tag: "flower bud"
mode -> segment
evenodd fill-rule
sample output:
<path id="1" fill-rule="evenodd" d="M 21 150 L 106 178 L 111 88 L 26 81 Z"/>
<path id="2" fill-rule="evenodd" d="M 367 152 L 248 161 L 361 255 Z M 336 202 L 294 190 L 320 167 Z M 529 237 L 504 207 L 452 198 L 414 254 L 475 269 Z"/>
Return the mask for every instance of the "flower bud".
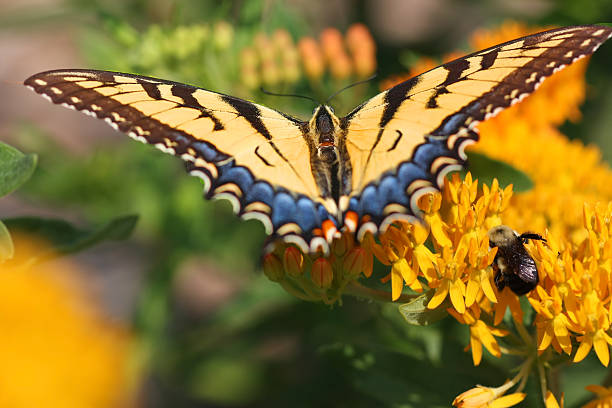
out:
<path id="1" fill-rule="evenodd" d="M 234 34 L 233 27 L 228 23 L 224 21 L 220 21 L 215 24 L 213 31 L 213 40 L 215 47 L 219 50 L 223 50 L 227 49 L 233 40 Z"/>
<path id="2" fill-rule="evenodd" d="M 312 80 L 320 79 L 324 71 L 324 61 L 321 49 L 315 40 L 310 37 L 303 37 L 298 44 L 298 48 L 306 76 Z"/>
<path id="3" fill-rule="evenodd" d="M 288 275 L 295 277 L 302 275 L 303 271 L 303 255 L 300 250 L 293 246 L 288 246 L 285 250 L 283 258 L 283 265 L 284 269 Z"/>
<path id="4" fill-rule="evenodd" d="M 367 77 L 371 75 L 375 72 L 376 68 L 376 62 L 375 55 L 367 53 L 361 52 L 353 53 L 353 62 L 355 73 L 358 77 L 362 78 Z"/>
<path id="5" fill-rule="evenodd" d="M 272 41 L 279 54 L 283 53 L 287 50 L 293 48 L 293 41 L 288 31 L 284 29 L 278 29 L 273 33 Z"/>
<path id="6" fill-rule="evenodd" d="M 283 280 L 284 276 L 284 271 L 281 262 L 277 256 L 272 253 L 263 256 L 263 267 L 264 273 L 271 281 L 276 282 Z"/>
<path id="7" fill-rule="evenodd" d="M 321 46 L 324 56 L 329 62 L 339 55 L 345 54 L 342 36 L 339 30 L 332 28 L 327 28 L 321 32 L 320 37 Z"/>
<path id="8" fill-rule="evenodd" d="M 496 394 L 494 390 L 488 387 L 476 386 L 476 387 L 464 392 L 455 398 L 453 402 L 454 406 L 459 408 L 480 407 L 485 406 L 496 398 Z"/>
<path id="9" fill-rule="evenodd" d="M 269 85 L 274 85 L 281 81 L 281 75 L 278 67 L 276 63 L 272 60 L 267 60 L 262 62 L 261 74 L 264 84 Z"/>
<path id="10" fill-rule="evenodd" d="M 261 81 L 258 73 L 256 69 L 245 66 L 241 67 L 241 80 L 244 85 L 249 89 L 254 89 L 260 86 Z"/>
<path id="11" fill-rule="evenodd" d="M 332 244 L 332 250 L 334 254 L 338 257 L 343 257 L 346 252 L 351 248 L 351 244 L 350 240 L 353 239 L 346 234 L 342 234 L 339 239 L 335 239 Z"/>
<path id="12" fill-rule="evenodd" d="M 290 83 L 295 83 L 300 77 L 300 70 L 299 65 L 297 63 L 285 64 L 283 73 L 285 82 Z"/>
<path id="13" fill-rule="evenodd" d="M 313 283 L 317 286 L 321 288 L 326 289 L 330 287 L 333 279 L 333 271 L 332 266 L 328 259 L 320 257 L 314 261 L 311 270 L 311 279 Z"/>
<path id="14" fill-rule="evenodd" d="M 369 30 L 364 24 L 356 23 L 349 27 L 346 33 L 346 41 L 348 49 L 354 54 L 358 52 L 363 52 L 367 55 L 374 55 L 376 48 L 375 43 Z"/>
<path id="15" fill-rule="evenodd" d="M 255 35 L 255 36 L 253 41 L 262 61 L 264 60 L 269 61 L 274 60 L 275 54 L 273 45 L 268 37 L 263 33 L 259 33 Z"/>
<path id="16" fill-rule="evenodd" d="M 344 259 L 343 264 L 343 269 L 347 275 L 353 277 L 357 277 L 360 273 L 364 271 L 366 264 L 366 251 L 360 247 L 356 247 L 349 251 Z"/>
<path id="17" fill-rule="evenodd" d="M 344 54 L 339 54 L 332 60 L 330 60 L 330 70 L 333 77 L 340 80 L 349 77 L 351 74 L 352 68 L 350 59 Z"/>
<path id="18" fill-rule="evenodd" d="M 254 69 L 258 66 L 258 57 L 257 53 L 253 47 L 247 47 L 242 50 L 240 54 L 240 59 L 242 67 L 246 67 Z"/>

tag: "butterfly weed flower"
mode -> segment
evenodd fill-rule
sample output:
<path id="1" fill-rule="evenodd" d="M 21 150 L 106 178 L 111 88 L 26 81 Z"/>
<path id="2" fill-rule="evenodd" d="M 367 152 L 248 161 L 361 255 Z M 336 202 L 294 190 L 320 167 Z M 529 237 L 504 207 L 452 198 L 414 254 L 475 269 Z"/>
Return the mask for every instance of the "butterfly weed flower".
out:
<path id="1" fill-rule="evenodd" d="M 453 402 L 453 406 L 460 408 L 501 408 L 513 406 L 519 403 L 525 398 L 526 394 L 522 393 L 517 393 L 505 395 L 504 394 L 513 384 L 509 382 L 497 388 L 493 388 L 482 386 L 477 386 L 457 396 Z"/>
<path id="2" fill-rule="evenodd" d="M 302 37 L 298 43 L 298 49 L 304 71 L 308 79 L 312 80 L 312 81 L 320 79 L 325 70 L 325 62 L 321 48 L 317 41 L 311 37 Z"/>
<path id="3" fill-rule="evenodd" d="M 612 388 L 608 387 L 604 387 L 599 385 L 590 385 L 585 388 L 589 391 L 595 394 L 598 397 L 582 406 L 582 408 L 606 408 L 612 406 Z"/>
<path id="4" fill-rule="evenodd" d="M 215 48 L 220 51 L 224 51 L 230 46 L 233 41 L 234 37 L 234 30 L 231 24 L 225 21 L 219 21 L 213 25 L 212 32 L 212 37 Z"/>
<path id="5" fill-rule="evenodd" d="M 4 407 L 93 407 L 130 406 L 138 378 L 130 352 L 135 340 L 127 329 L 105 317 L 94 302 L 86 294 L 85 287 L 78 276 L 84 272 L 81 267 L 65 259 L 39 263 L 32 266 L 30 261 L 42 253 L 49 254 L 49 247 L 31 237 L 15 235 L 17 246 L 16 256 L 11 262 L 0 265 L 0 323 L 3 333 L 0 337 L 0 405 Z"/>
<path id="6" fill-rule="evenodd" d="M 363 24 L 357 23 L 350 26 L 346 33 L 346 44 L 349 51 L 350 52 L 355 74 L 360 78 L 364 78 L 373 74 L 376 70 L 376 46 L 371 34 L 367 27 Z"/>

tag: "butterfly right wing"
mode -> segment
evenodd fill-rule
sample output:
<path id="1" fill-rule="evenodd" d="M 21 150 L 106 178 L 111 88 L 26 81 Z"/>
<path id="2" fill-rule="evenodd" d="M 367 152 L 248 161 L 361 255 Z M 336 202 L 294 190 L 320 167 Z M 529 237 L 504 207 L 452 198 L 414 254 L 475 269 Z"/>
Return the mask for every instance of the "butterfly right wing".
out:
<path id="1" fill-rule="evenodd" d="M 371 221 L 362 226 L 359 236 L 366 230 L 374 232 L 384 229 L 397 218 L 412 219 L 420 213 L 416 202 L 423 193 L 440 189 L 447 171 L 462 169 L 466 159 L 464 148 L 479 139 L 475 126 L 481 121 L 498 113 L 534 91 L 543 79 L 580 58 L 591 54 L 612 35 L 612 28 L 603 26 L 576 26 L 556 29 L 513 40 L 452 61 L 399 84 L 367 101 L 344 118 L 347 148 L 352 167 L 351 209 L 360 217 L 367 216 Z"/>

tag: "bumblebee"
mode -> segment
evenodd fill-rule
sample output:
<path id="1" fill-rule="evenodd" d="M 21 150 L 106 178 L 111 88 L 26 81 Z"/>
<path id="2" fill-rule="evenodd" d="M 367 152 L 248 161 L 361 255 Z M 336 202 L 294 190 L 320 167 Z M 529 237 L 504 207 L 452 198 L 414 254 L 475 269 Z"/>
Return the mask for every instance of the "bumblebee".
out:
<path id="1" fill-rule="evenodd" d="M 536 287 L 539 279 L 537 268 L 534 261 L 523 245 L 530 239 L 535 240 L 547 241 L 543 237 L 538 234 L 532 233 L 527 233 L 519 234 L 507 226 L 503 225 L 499 225 L 490 229 L 488 233 L 490 248 L 497 247 L 498 249 L 492 265 L 495 272 L 494 283 L 501 292 L 507 285 L 516 295 L 522 295 L 527 293 Z"/>

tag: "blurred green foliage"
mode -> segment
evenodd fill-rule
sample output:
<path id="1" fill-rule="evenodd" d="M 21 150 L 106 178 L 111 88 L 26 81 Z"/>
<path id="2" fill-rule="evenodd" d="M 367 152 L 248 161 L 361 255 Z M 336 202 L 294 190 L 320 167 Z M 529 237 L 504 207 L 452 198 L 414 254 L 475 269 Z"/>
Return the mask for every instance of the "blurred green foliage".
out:
<path id="1" fill-rule="evenodd" d="M 256 221 L 241 222 L 232 214 L 230 205 L 203 201 L 200 180 L 185 177 L 179 160 L 131 142 L 101 146 L 89 157 L 73 157 L 28 123 L 19 129 L 19 139 L 40 154 L 39 169 L 22 190 L 26 199 L 70 209 L 98 226 L 123 214 L 139 214 L 140 220 L 134 236 L 151 250 L 150 268 L 133 323 L 141 339 L 139 352 L 148 367 L 143 394 L 145 406 L 376 407 L 447 407 L 454 396 L 478 383 L 501 385 L 509 368 L 490 356 L 475 370 L 469 354 L 462 352 L 469 330 L 446 319 L 427 326 L 408 326 L 394 304 L 371 303 L 350 298 L 334 308 L 295 300 L 258 272 L 260 249 L 266 234 Z M 302 101 L 263 96 L 244 87 L 239 78 L 239 52 L 259 32 L 285 27 L 293 36 L 314 35 L 300 13 L 281 2 L 257 0 L 231 1 L 143 1 L 67 0 L 64 15 L 79 17 L 79 38 L 88 67 L 157 76 L 252 99 L 292 112 L 309 114 L 309 106 Z M 203 256 L 211 258 L 241 282 L 240 291 L 210 315 L 193 317 L 172 299 L 176 273 L 186 259 Z M 568 24 L 612 20 L 609 0 L 592 0 L 585 4 L 569 0 L 552 1 L 550 11 L 533 23 Z M 562 387 L 568 396 L 584 397 L 583 386 L 594 381 L 584 373 L 594 372 L 599 363 L 591 359 L 569 371 Z M 380 68 L 385 74 L 399 65 L 396 49 L 378 43 Z M 598 65 L 589 81 L 603 84 L 608 71 Z M 348 105 L 357 106 L 366 95 L 361 91 L 346 95 Z M 539 406 L 538 391 L 532 389 L 524 406 Z M 304 79 L 291 90 L 308 95 L 312 91 Z M 0 258 L 6 251 L 6 233 L 0 223 Z M 365 19 L 363 3 L 355 2 L 355 19 Z M 324 90 L 328 95 L 339 88 L 334 81 L 325 81 Z M 374 274 L 380 278 L 387 272 L 381 267 Z M 573 135 L 585 130 L 576 126 Z M 566 407 L 578 402 L 566 400 Z"/>

